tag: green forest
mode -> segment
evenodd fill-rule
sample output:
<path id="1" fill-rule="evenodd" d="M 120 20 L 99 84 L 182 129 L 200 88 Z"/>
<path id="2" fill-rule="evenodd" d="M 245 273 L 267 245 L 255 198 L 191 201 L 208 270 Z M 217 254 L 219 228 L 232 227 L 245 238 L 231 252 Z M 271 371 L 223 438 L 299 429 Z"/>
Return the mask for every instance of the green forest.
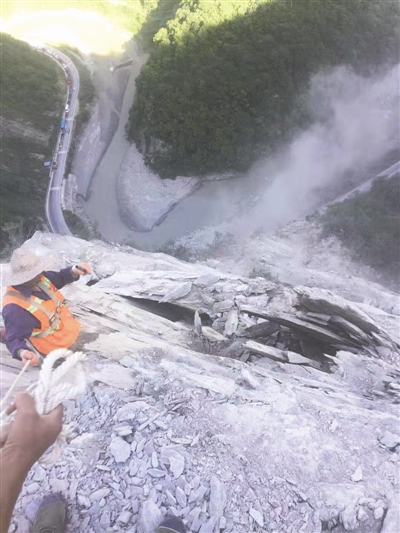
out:
<path id="1" fill-rule="evenodd" d="M 389 178 L 380 178 L 375 180 L 370 190 L 365 193 L 360 193 L 340 203 L 333 204 L 321 218 L 323 226 L 323 237 L 334 235 L 350 250 L 355 260 L 371 267 L 384 276 L 386 282 L 389 282 L 397 291 L 400 283 L 400 253 L 399 249 L 400 237 L 400 174 Z"/>
<path id="2" fill-rule="evenodd" d="M 130 114 L 128 136 L 146 156 L 147 163 L 164 177 L 174 177 L 179 174 L 188 175 L 230 170 L 245 171 L 257 157 L 268 155 L 308 122 L 309 118 L 304 97 L 311 75 L 325 68 L 345 63 L 364 75 L 398 62 L 399 7 L 397 0 L 244 0 L 238 2 L 231 0 L 181 0 L 175 15 L 154 37 L 151 56 L 137 80 L 137 92 Z"/>
<path id="3" fill-rule="evenodd" d="M 59 84 L 62 77 L 62 72 L 53 61 L 44 55 L 33 50 L 27 43 L 17 40 L 6 34 L 1 34 L 0 44 L 1 56 L 1 113 L 2 117 L 14 120 L 22 120 L 28 123 L 33 127 L 45 132 L 54 124 L 54 113 L 59 110 L 61 115 Z"/>
<path id="4" fill-rule="evenodd" d="M 39 227 L 45 219 L 45 198 L 49 175 L 48 170 L 43 169 L 43 162 L 50 158 L 56 141 L 66 90 L 65 79 L 61 69 L 50 59 L 43 54 L 33 50 L 30 46 L 7 35 L 1 34 L 0 45 L 2 64 L 0 76 L 1 104 L 1 119 L 12 125 L 10 129 L 2 130 L 0 167 L 1 173 L 0 184 L 1 250 L 10 242 L 10 234 L 17 233 L 27 235 Z M 29 128 L 35 135 L 24 133 L 25 128 Z"/>

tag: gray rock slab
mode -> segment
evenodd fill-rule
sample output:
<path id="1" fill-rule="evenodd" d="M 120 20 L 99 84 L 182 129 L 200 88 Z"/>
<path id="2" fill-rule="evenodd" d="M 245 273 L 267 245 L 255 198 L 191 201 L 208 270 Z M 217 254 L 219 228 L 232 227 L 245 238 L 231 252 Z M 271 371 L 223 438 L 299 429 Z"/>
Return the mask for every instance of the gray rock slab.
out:
<path id="1" fill-rule="evenodd" d="M 224 334 L 229 337 L 235 334 L 237 330 L 238 324 L 238 313 L 237 309 L 231 309 L 228 313 L 224 329 Z"/>
<path id="2" fill-rule="evenodd" d="M 383 507 L 378 507 L 374 510 L 373 515 L 375 519 L 375 520 L 379 520 L 383 517 L 384 513 L 384 511 Z"/>
<path id="3" fill-rule="evenodd" d="M 36 498 L 38 499 L 34 499 L 28 503 L 25 509 L 25 514 L 28 519 L 32 522 L 33 522 L 40 505 L 42 500 L 41 498 Z"/>
<path id="4" fill-rule="evenodd" d="M 357 526 L 357 520 L 356 511 L 354 507 L 355 506 L 349 505 L 339 514 L 340 521 L 346 531 L 354 531 Z"/>
<path id="5" fill-rule="evenodd" d="M 269 321 L 266 321 L 259 324 L 256 324 L 249 327 L 243 332 L 242 336 L 253 339 L 264 337 L 266 338 L 270 336 L 280 330 L 280 325 Z"/>
<path id="6" fill-rule="evenodd" d="M 261 528 L 264 526 L 264 519 L 262 513 L 257 510 L 253 508 L 251 508 L 249 512 L 250 515 Z"/>
<path id="7" fill-rule="evenodd" d="M 191 525 L 191 529 L 194 533 L 198 533 L 203 524 L 203 520 L 202 522 L 199 518 L 195 518 L 192 523 Z"/>
<path id="8" fill-rule="evenodd" d="M 391 449 L 395 448 L 399 443 L 400 445 L 400 436 L 395 434 L 388 431 L 385 431 L 382 436 L 381 435 L 378 439 L 381 444 L 390 449 Z"/>
<path id="9" fill-rule="evenodd" d="M 91 501 L 89 498 L 82 494 L 78 494 L 77 497 L 77 501 L 79 505 L 83 507 L 88 508 L 91 506 Z M 98 499 L 100 500 L 103 498 L 101 497 Z M 95 494 L 97 491 L 94 492 L 94 493 Z"/>
<path id="10" fill-rule="evenodd" d="M 278 349 L 271 346 L 267 346 L 252 340 L 247 340 L 243 345 L 243 347 L 253 353 L 263 356 L 267 357 L 276 361 L 287 362 L 287 357 L 284 351 Z"/>
<path id="11" fill-rule="evenodd" d="M 170 505 L 175 506 L 177 502 L 173 494 L 167 488 L 166 492 L 166 496 L 168 501 Z"/>
<path id="12" fill-rule="evenodd" d="M 201 287 L 209 287 L 213 285 L 219 281 L 222 277 L 222 275 L 211 273 L 207 273 L 196 278 L 194 282 L 193 281 L 194 285 Z"/>
<path id="13" fill-rule="evenodd" d="M 330 318 L 329 323 L 330 325 L 334 325 L 346 332 L 353 338 L 364 344 L 372 344 L 372 339 L 360 328 L 340 316 L 335 315 Z"/>
<path id="14" fill-rule="evenodd" d="M 184 491 L 178 486 L 175 493 L 175 497 L 177 501 L 181 508 L 185 508 L 187 503 L 187 497 Z"/>
<path id="15" fill-rule="evenodd" d="M 159 469 L 153 468 L 151 468 L 147 470 L 147 472 L 151 477 L 158 478 L 165 477 L 167 473 L 168 472 Z"/>
<path id="16" fill-rule="evenodd" d="M 39 484 L 36 482 L 32 482 L 34 483 L 31 483 L 25 487 L 25 491 L 29 494 L 33 494 L 38 492 L 39 490 Z"/>
<path id="17" fill-rule="evenodd" d="M 304 306 L 309 311 L 333 316 L 334 315 L 340 316 L 366 333 L 374 332 L 379 333 L 380 329 L 377 325 L 374 320 L 370 317 L 355 304 L 335 294 L 330 291 L 314 287 L 296 287 L 295 292 L 297 293 L 300 304 Z"/>
<path id="18" fill-rule="evenodd" d="M 177 300 L 185 296 L 190 293 L 192 287 L 192 283 L 190 282 L 183 282 L 185 283 L 181 283 L 174 286 L 161 298 L 160 303 L 167 302 L 169 302 Z"/>
<path id="19" fill-rule="evenodd" d="M 243 339 L 242 339 L 234 341 L 230 346 L 229 346 L 220 351 L 220 355 L 225 356 L 223 357 L 239 358 L 244 352 L 244 346 L 243 348 L 244 343 Z"/>
<path id="20" fill-rule="evenodd" d="M 347 345 L 354 346 L 353 342 L 335 333 L 326 327 L 316 325 L 297 318 L 287 313 L 279 313 L 281 314 L 269 315 L 267 317 L 268 319 L 289 328 L 300 331 L 309 335 L 310 336 L 327 343 Z"/>
<path id="21" fill-rule="evenodd" d="M 221 342 L 228 341 L 228 338 L 209 326 L 203 326 L 201 332 L 202 330 L 202 333 L 206 338 L 212 342 Z"/>
<path id="22" fill-rule="evenodd" d="M 399 502 L 398 504 L 400 495 L 396 494 L 391 500 L 386 514 L 385 516 L 383 525 L 380 533 L 396 533 L 400 531 L 400 523 Z"/>
<path id="23" fill-rule="evenodd" d="M 286 352 L 289 364 L 309 365 L 313 363 L 311 360 L 295 352 L 289 351 Z"/>
<path id="24" fill-rule="evenodd" d="M 224 509 L 226 505 L 226 501 L 227 499 L 225 486 L 223 482 L 216 476 L 212 476 L 210 483 L 210 502 L 209 500 L 210 515 L 219 519 L 223 514 Z"/>
<path id="25" fill-rule="evenodd" d="M 358 482 L 362 480 L 363 478 L 363 474 L 361 466 L 358 466 L 354 472 L 351 476 L 351 480 L 354 482 Z"/>
<path id="26" fill-rule="evenodd" d="M 105 529 L 109 528 L 111 523 L 111 515 L 109 510 L 107 509 L 105 509 L 102 513 L 100 517 L 99 523 L 102 528 Z"/>
<path id="27" fill-rule="evenodd" d="M 105 487 L 100 489 L 99 489 L 90 494 L 90 501 L 98 501 L 108 496 L 111 490 Z"/>
<path id="28" fill-rule="evenodd" d="M 110 444 L 109 448 L 112 455 L 117 463 L 122 463 L 126 462 L 129 457 L 131 453 L 131 446 L 124 440 L 120 437 L 113 437 Z"/>
<path id="29" fill-rule="evenodd" d="M 230 311 L 234 305 L 234 304 L 233 300 L 223 300 L 225 301 L 216 302 L 213 307 L 213 311 L 216 313 L 221 313 Z"/>
<path id="30" fill-rule="evenodd" d="M 199 531 L 199 533 L 213 533 L 216 525 L 218 521 L 218 518 L 216 517 L 211 517 L 209 521 L 201 525 L 201 527 Z"/>
<path id="31" fill-rule="evenodd" d="M 241 368 L 240 376 L 239 381 L 247 386 L 252 389 L 260 389 L 261 385 L 259 381 L 255 378 L 251 372 L 245 368 Z"/>
<path id="32" fill-rule="evenodd" d="M 173 479 L 175 479 L 179 478 L 182 474 L 184 470 L 185 466 L 185 461 L 184 457 L 177 452 L 175 452 L 169 456 L 169 461 L 170 469 L 173 475 Z"/>
<path id="33" fill-rule="evenodd" d="M 138 523 L 145 533 L 154 533 L 162 520 L 163 516 L 160 510 L 153 500 L 149 499 L 143 503 L 140 513 Z"/>
<path id="34" fill-rule="evenodd" d="M 186 520 L 190 523 L 192 522 L 199 517 L 201 512 L 201 508 L 199 507 L 195 507 L 185 516 Z"/>
<path id="35" fill-rule="evenodd" d="M 153 468 L 157 468 L 159 465 L 158 459 L 156 451 L 153 451 L 151 455 L 151 463 Z"/>
<path id="36" fill-rule="evenodd" d="M 33 479 L 35 481 L 40 482 L 44 480 L 47 476 L 46 470 L 42 467 L 39 465 L 37 465 L 34 472 Z"/>
<path id="37" fill-rule="evenodd" d="M 197 502 L 197 501 L 201 502 L 204 496 L 207 491 L 207 487 L 203 486 L 205 485 L 200 485 L 196 491 L 193 491 L 189 497 L 189 503 Z"/>
<path id="38" fill-rule="evenodd" d="M 134 368 L 135 366 L 135 362 L 133 358 L 128 355 L 129 356 L 124 356 L 123 358 L 119 360 L 119 364 L 127 368 Z"/>
<path id="39" fill-rule="evenodd" d="M 130 523 L 132 517 L 132 513 L 130 511 L 126 511 L 126 510 L 121 512 L 116 521 L 118 523 L 116 524 L 126 525 Z"/>

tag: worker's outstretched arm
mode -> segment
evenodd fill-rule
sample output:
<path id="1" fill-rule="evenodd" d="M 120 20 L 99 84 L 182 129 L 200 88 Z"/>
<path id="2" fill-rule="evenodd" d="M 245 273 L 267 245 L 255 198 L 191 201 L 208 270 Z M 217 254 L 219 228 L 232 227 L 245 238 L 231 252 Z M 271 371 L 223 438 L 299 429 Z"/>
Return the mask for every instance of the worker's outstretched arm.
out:
<path id="1" fill-rule="evenodd" d="M 11 519 L 12 513 L 26 477 L 30 469 L 33 465 L 55 441 L 62 428 L 62 405 L 47 415 L 39 415 L 36 410 L 34 399 L 27 393 L 20 393 L 16 395 L 14 404 L 9 408 L 8 412 L 16 411 L 16 415 L 9 432 L 0 436 L 1 443 L 5 444 L 0 454 L 0 533 L 7 533 Z"/>
<path id="2" fill-rule="evenodd" d="M 57 289 L 62 289 L 66 285 L 78 280 L 81 275 L 92 274 L 92 269 L 90 265 L 85 263 L 80 263 L 80 264 L 67 267 L 62 269 L 58 272 L 50 271 L 45 271 L 44 274 L 53 284 Z"/>

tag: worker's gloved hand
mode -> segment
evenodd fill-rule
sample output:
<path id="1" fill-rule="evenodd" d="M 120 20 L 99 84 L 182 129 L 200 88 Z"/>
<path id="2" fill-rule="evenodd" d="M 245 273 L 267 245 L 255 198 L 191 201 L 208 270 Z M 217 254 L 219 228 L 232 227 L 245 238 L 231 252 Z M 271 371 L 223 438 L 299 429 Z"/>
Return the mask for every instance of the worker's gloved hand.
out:
<path id="1" fill-rule="evenodd" d="M 22 350 L 19 355 L 20 355 L 24 366 L 28 360 L 29 362 L 30 360 L 30 366 L 36 366 L 39 364 L 40 358 L 37 354 L 31 351 L 27 350 Z"/>
<path id="2" fill-rule="evenodd" d="M 92 269 L 90 265 L 85 263 L 81 263 L 81 264 L 73 266 L 71 270 L 72 274 L 76 276 L 91 274 L 92 274 Z"/>

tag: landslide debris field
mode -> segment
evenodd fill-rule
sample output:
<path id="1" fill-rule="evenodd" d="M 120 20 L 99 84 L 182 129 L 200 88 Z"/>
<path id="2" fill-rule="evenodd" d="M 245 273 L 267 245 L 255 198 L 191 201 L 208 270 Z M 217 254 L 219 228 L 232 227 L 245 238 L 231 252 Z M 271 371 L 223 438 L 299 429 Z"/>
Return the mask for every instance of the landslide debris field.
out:
<path id="1" fill-rule="evenodd" d="M 172 513 L 182 517 L 191 532 L 322 532 L 395 533 L 397 529 L 398 468 L 400 445 L 398 410 L 399 392 L 399 317 L 382 309 L 397 306 L 397 296 L 381 288 L 377 302 L 351 301 L 326 288 L 297 286 L 231 274 L 199 264 L 190 264 L 163 254 L 153 254 L 97 242 L 89 243 L 78 239 L 37 233 L 26 245 L 37 252 L 57 255 L 61 267 L 68 262 L 89 261 L 97 273 L 90 286 L 77 282 L 64 290 L 70 307 L 84 326 L 82 348 L 90 355 L 90 390 L 79 401 L 66 404 L 66 418 L 73 426 L 75 435 L 57 464 L 47 471 L 37 465 L 29 476 L 16 509 L 12 531 L 27 531 L 40 497 L 48 491 L 62 491 L 69 505 L 69 531 L 122 531 L 151 533 L 163 514 Z M 17 364 L 4 351 L 2 357 L 3 385 L 15 377 Z M 32 370 L 26 380 L 36 379 L 36 370 Z"/>

